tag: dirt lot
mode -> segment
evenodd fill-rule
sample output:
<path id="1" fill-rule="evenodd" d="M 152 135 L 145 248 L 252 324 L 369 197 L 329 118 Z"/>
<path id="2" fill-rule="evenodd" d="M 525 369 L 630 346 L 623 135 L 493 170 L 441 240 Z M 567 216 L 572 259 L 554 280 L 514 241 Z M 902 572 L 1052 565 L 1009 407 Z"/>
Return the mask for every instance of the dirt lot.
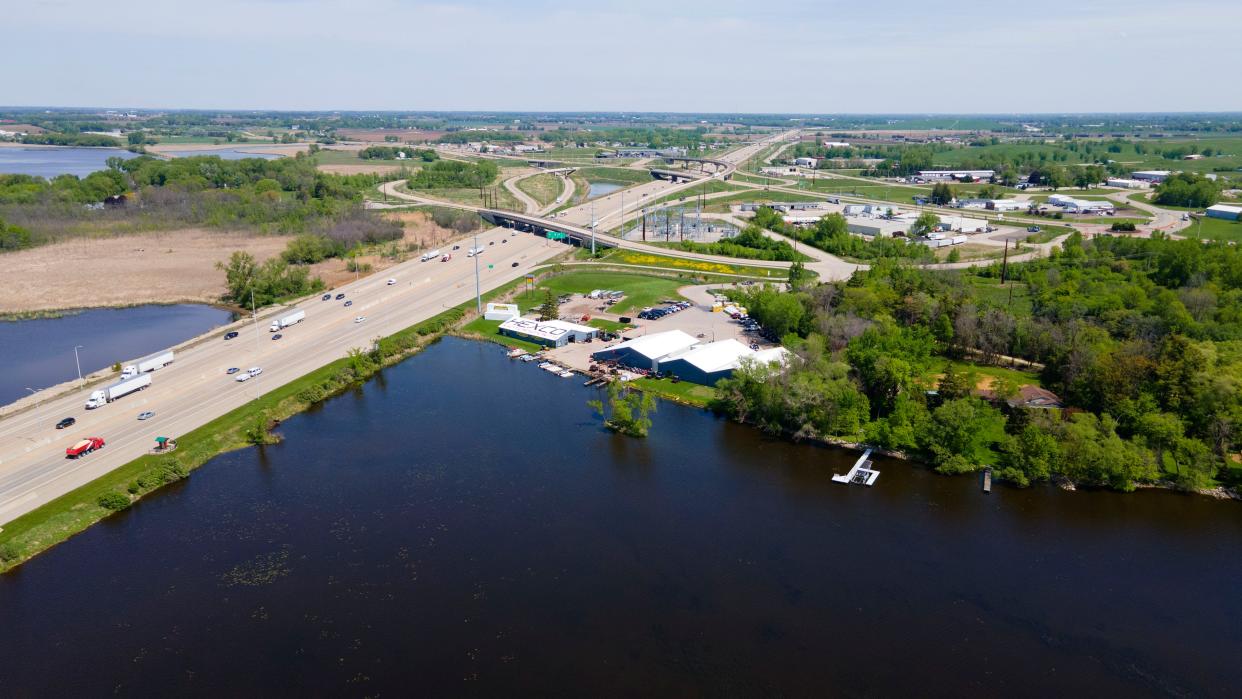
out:
<path id="1" fill-rule="evenodd" d="M 77 240 L 6 254 L 0 257 L 5 272 L 0 277 L 0 312 L 11 312 L 134 304 L 150 302 L 216 301 L 224 290 L 224 274 L 214 268 L 215 261 L 225 261 L 234 250 L 247 250 L 261 260 L 279 254 L 290 238 L 283 236 L 257 236 L 193 229 L 157 234 L 141 234 Z"/>
<path id="2" fill-rule="evenodd" d="M 326 173 L 344 175 L 376 173 L 385 175 L 401 171 L 401 166 L 388 164 L 374 163 L 360 163 L 358 164 L 323 164 L 318 166 L 318 170 Z"/>
<path id="3" fill-rule="evenodd" d="M 419 255 L 422 250 L 441 247 L 459 235 L 452 231 L 435 225 L 427 213 L 420 212 L 392 212 L 384 217 L 402 222 L 404 229 L 404 236 L 398 245 L 403 251 L 403 257 L 395 260 L 378 254 L 362 255 L 357 258 L 361 264 L 371 264 L 373 273 L 381 271 L 405 259 Z M 348 270 L 345 260 L 329 259 L 312 266 L 311 270 L 312 276 L 319 276 L 331 288 L 353 280 L 356 274 Z"/>

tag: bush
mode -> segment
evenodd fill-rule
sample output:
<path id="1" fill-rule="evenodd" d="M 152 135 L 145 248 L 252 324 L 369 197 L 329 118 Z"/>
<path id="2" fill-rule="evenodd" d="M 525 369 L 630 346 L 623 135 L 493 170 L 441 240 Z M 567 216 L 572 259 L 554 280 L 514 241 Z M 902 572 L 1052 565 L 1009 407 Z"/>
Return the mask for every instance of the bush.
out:
<path id="1" fill-rule="evenodd" d="M 131 500 L 127 495 L 116 492 L 111 492 L 100 496 L 97 500 L 98 505 L 110 511 L 119 511 L 128 508 L 131 504 Z"/>
<path id="2" fill-rule="evenodd" d="M 1109 231 L 1120 232 L 1132 232 L 1136 230 L 1135 224 L 1131 222 L 1115 222 L 1110 227 Z"/>
<path id="3" fill-rule="evenodd" d="M 0 561 L 8 562 L 18 559 L 20 556 L 20 551 L 16 545 L 12 542 L 5 542 L 0 545 Z"/>

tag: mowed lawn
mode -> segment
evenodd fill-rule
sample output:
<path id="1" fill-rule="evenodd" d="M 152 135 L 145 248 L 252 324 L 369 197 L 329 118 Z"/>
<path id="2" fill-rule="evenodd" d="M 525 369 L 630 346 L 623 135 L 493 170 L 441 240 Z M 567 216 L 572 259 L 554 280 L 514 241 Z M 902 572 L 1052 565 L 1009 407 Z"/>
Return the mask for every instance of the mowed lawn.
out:
<path id="1" fill-rule="evenodd" d="M 560 177 L 550 173 L 542 173 L 519 180 L 516 185 L 519 189 L 534 199 L 542 206 L 546 206 L 555 201 L 562 191 L 562 182 Z"/>
<path id="2" fill-rule="evenodd" d="M 678 280 L 624 273 L 584 271 L 568 273 L 545 280 L 537 285 L 535 290 L 519 294 L 514 301 L 523 310 L 538 306 L 543 302 L 545 290 L 550 290 L 555 294 L 585 294 L 597 289 L 622 291 L 626 296 L 611 308 L 613 313 L 621 313 L 637 308 L 655 305 L 665 298 L 680 299 L 676 289 L 686 283 Z"/>
<path id="3" fill-rule="evenodd" d="M 1206 239 L 1238 242 L 1242 240 L 1242 222 L 1202 216 L 1196 221 L 1192 222 L 1191 226 L 1181 232 L 1190 237 L 1200 237 Z"/>

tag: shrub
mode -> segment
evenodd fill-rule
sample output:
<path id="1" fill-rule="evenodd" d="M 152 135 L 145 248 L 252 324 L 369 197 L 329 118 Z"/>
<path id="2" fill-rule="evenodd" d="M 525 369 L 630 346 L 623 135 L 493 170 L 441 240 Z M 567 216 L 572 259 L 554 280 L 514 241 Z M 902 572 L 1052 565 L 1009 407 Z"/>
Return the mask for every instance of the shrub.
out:
<path id="1" fill-rule="evenodd" d="M 96 500 L 99 506 L 111 511 L 119 511 L 128 508 L 131 504 L 131 500 L 127 495 L 116 492 L 110 492 L 101 496 Z"/>

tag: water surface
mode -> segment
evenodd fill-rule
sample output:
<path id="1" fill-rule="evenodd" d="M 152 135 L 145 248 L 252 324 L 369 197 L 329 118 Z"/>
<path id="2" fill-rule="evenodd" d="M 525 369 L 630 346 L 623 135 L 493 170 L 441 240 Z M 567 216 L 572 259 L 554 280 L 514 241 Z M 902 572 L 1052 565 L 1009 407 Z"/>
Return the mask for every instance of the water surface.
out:
<path id="1" fill-rule="evenodd" d="M 56 318 L 0 322 L 0 356 L 5 357 L 6 371 L 0 373 L 0 405 L 6 404 L 28 394 L 27 388 L 42 389 L 77 377 L 74 346 L 81 345 L 78 354 L 83 375 L 110 366 L 114 363 L 140 357 L 177 344 L 230 321 L 232 312 L 211 306 L 195 304 L 90 309 Z"/>
<path id="2" fill-rule="evenodd" d="M 880 480 L 870 489 L 833 484 L 828 477 L 853 462 L 854 454 L 773 440 L 695 410 L 663 404 L 646 442 L 601 432 L 585 404 L 592 390 L 506 358 L 497 346 L 448 339 L 350 393 L 282 424 L 283 444 L 222 455 L 179 485 L 48 552 L 1 581 L 0 692 L 6 696 L 343 696 L 723 696 L 1231 696 L 1242 683 L 1242 594 L 1242 509 L 1237 504 L 1159 492 L 1128 494 L 999 489 L 985 497 L 973 478 L 945 478 L 904 463 L 879 459 Z"/>
<path id="3" fill-rule="evenodd" d="M 238 160 L 250 158 L 258 158 L 266 160 L 276 159 L 282 156 L 268 153 L 253 153 L 234 148 L 223 148 L 219 149 L 185 150 L 169 150 L 165 154 L 177 157 L 214 156 L 226 160 Z"/>
<path id="4" fill-rule="evenodd" d="M 594 199 L 617 191 L 623 188 L 623 185 L 610 182 L 589 182 L 589 188 L 588 199 Z"/>
<path id="5" fill-rule="evenodd" d="M 39 176 L 50 179 L 63 174 L 69 174 L 82 177 L 107 168 L 106 161 L 109 157 L 132 158 L 137 154 L 118 148 L 54 147 L 22 148 L 0 147 L 0 173 L 9 174 L 23 174 Z"/>

